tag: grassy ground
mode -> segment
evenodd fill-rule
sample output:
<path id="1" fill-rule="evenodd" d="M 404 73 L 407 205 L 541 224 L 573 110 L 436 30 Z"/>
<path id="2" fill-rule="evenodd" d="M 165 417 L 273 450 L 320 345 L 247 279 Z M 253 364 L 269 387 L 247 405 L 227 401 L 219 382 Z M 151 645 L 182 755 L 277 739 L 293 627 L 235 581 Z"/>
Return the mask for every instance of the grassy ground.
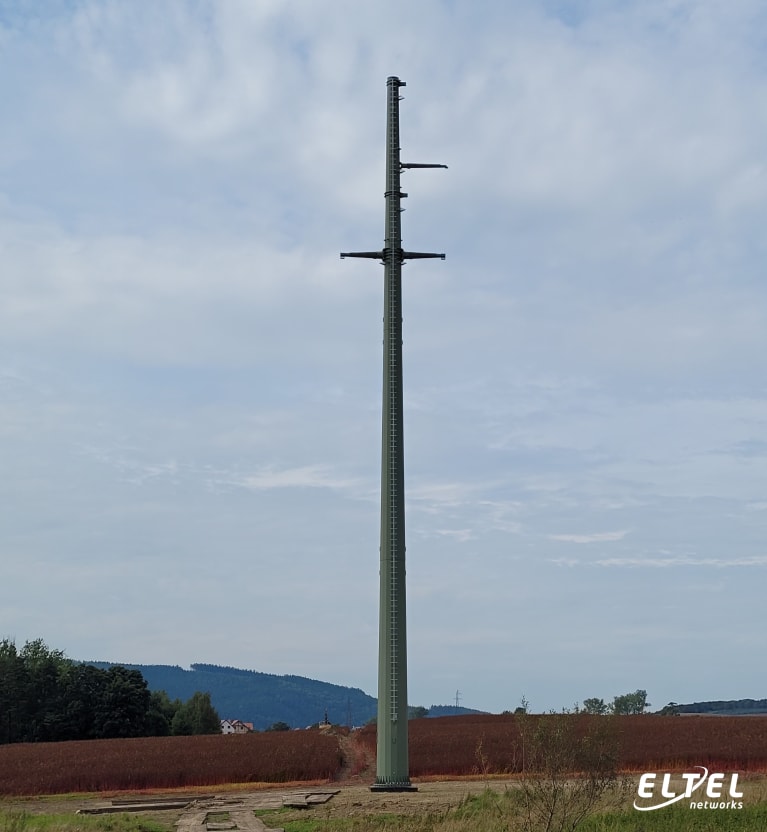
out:
<path id="1" fill-rule="evenodd" d="M 33 814 L 19 810 L 7 808 L 0 808 L 0 832 L 168 832 L 168 827 L 135 815 L 119 814 L 96 816 L 68 814 Z"/>
<path id="2" fill-rule="evenodd" d="M 312 812 L 289 810 L 258 812 L 266 826 L 281 827 L 287 832 L 420 832 L 522 832 L 523 827 L 518 791 L 489 789 L 467 796 L 456 807 L 410 815 L 396 813 L 362 814 L 344 817 Z M 762 780 L 740 810 L 691 810 L 688 805 L 678 805 L 649 813 L 641 813 L 632 808 L 630 799 L 618 809 L 604 810 L 584 820 L 577 828 L 577 832 L 764 832 L 767 828 L 767 801 L 764 794 L 764 784 Z"/>
<path id="3" fill-rule="evenodd" d="M 351 818 L 331 818 L 308 817 L 289 820 L 280 812 L 261 817 L 267 825 L 282 826 L 286 832 L 396 832 L 487 832 L 491 830 L 522 830 L 517 813 L 489 806 L 468 806 L 440 815 L 405 817 L 398 815 L 379 815 Z M 655 813 L 651 816 L 641 816 L 634 810 L 615 811 L 596 815 L 583 821 L 578 827 L 578 832 L 763 832 L 767 827 L 767 805 L 757 805 L 730 812 L 706 811 L 673 808 Z"/>
<path id="4" fill-rule="evenodd" d="M 286 812 L 276 812 L 260 815 L 267 825 L 284 827 L 287 832 L 487 832 L 491 830 L 520 830 L 518 816 L 494 796 L 491 800 L 481 796 L 466 801 L 455 809 L 441 814 L 408 816 L 389 814 L 372 815 L 349 818 L 331 818 L 307 815 L 289 820 Z M 763 832 L 767 827 L 767 803 L 728 812 L 692 810 L 674 807 L 654 813 L 650 816 L 640 816 L 634 809 L 600 814 L 586 820 L 578 827 L 578 832 Z M 171 827 L 130 815 L 86 816 L 66 815 L 29 815 L 22 812 L 0 810 L 0 832 L 167 832 Z"/>
<path id="5" fill-rule="evenodd" d="M 421 783 L 418 793 L 403 795 L 372 795 L 367 787 L 345 788 L 332 801 L 309 810 L 260 810 L 256 812 L 269 827 L 282 827 L 288 832 L 523 832 L 518 790 L 513 781 L 499 782 L 480 782 Z M 617 808 L 606 809 L 583 821 L 576 832 L 764 832 L 767 828 L 767 778 L 752 775 L 740 785 L 745 793 L 742 810 L 692 810 L 684 803 L 647 813 L 638 812 L 631 807 L 636 791 L 636 778 L 632 778 L 628 791 Z M 55 804 L 39 799 L 28 807 L 17 801 L 0 802 L 0 832 L 173 832 L 176 815 L 171 811 L 158 818 L 130 814 L 76 815 L 74 810 L 83 805 L 82 796 L 63 801 L 59 795 Z"/>

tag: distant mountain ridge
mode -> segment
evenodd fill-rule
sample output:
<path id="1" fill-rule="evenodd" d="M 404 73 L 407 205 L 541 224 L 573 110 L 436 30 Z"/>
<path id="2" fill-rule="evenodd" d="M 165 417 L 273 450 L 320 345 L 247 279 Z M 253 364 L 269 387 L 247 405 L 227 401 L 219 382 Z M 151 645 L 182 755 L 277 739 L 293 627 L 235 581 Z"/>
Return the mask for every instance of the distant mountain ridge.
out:
<path id="1" fill-rule="evenodd" d="M 377 700 L 360 689 L 343 686 L 294 675 L 277 675 L 231 667 L 194 662 L 188 670 L 176 665 L 121 664 L 126 668 L 140 671 L 151 691 L 164 690 L 170 698 L 186 701 L 197 691 L 210 693 L 212 703 L 221 718 L 250 722 L 259 731 L 281 721 L 293 727 L 304 727 L 324 721 L 326 715 L 330 723 L 356 726 L 363 725 L 376 716 Z M 471 709 L 451 706 L 433 706 L 434 715 L 480 713 Z M 104 669 L 120 663 L 97 661 L 83 662 Z"/>
<path id="2" fill-rule="evenodd" d="M 297 676 L 283 676 L 210 664 L 194 663 L 187 670 L 179 666 L 161 665 L 123 664 L 127 668 L 141 671 L 150 690 L 164 690 L 171 699 L 187 700 L 197 691 L 210 693 L 211 701 L 221 718 L 234 719 L 253 723 L 255 729 L 262 730 L 278 722 L 284 722 L 293 727 L 303 727 L 323 721 L 326 713 L 331 722 L 345 724 L 350 716 L 354 725 L 366 723 L 376 713 L 376 700 L 360 690 Z M 105 668 L 118 663 L 108 662 L 86 662 L 97 667 Z"/>

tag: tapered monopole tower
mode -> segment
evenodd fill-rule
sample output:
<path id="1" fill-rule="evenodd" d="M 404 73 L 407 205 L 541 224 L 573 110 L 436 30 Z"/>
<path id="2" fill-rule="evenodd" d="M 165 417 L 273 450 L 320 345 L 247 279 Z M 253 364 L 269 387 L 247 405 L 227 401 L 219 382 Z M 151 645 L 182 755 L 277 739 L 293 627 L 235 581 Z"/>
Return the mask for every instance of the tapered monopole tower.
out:
<path id="1" fill-rule="evenodd" d="M 373 791 L 399 791 L 414 790 L 409 777 L 405 567 L 405 525 L 402 356 L 402 266 L 406 259 L 445 258 L 444 254 L 403 251 L 401 236 L 401 199 L 408 195 L 400 190 L 401 170 L 416 168 L 445 168 L 445 164 L 401 163 L 399 140 L 399 88 L 406 84 L 395 76 L 387 79 L 387 106 L 385 228 L 384 248 L 379 251 L 341 253 L 341 257 L 360 257 L 380 260 L 384 266 L 383 406 L 382 433 L 379 641 L 377 740 L 377 776 Z"/>

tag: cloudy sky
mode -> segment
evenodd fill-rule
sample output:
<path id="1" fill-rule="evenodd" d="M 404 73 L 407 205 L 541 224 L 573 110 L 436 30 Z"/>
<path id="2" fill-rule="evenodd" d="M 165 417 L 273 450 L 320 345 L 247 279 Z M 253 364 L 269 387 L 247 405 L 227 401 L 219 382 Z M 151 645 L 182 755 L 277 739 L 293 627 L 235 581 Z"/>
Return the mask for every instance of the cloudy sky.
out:
<path id="1" fill-rule="evenodd" d="M 382 267 L 372 260 L 340 261 L 338 252 L 382 247 L 386 77 L 406 80 L 401 107 L 402 160 L 449 164 L 449 171 L 405 171 L 404 244 L 411 250 L 446 251 L 447 261 L 411 262 L 405 269 L 404 312 L 410 700 L 415 704 L 450 703 L 500 712 L 527 698 L 536 711 L 645 688 L 652 704 L 763 696 L 767 565 L 767 288 L 767 10 L 761 0 L 418 0 L 161 0 L 0 0 L 0 637 L 41 638 L 73 658 L 185 665 L 199 661 L 312 677 L 376 691 L 381 367 Z"/>

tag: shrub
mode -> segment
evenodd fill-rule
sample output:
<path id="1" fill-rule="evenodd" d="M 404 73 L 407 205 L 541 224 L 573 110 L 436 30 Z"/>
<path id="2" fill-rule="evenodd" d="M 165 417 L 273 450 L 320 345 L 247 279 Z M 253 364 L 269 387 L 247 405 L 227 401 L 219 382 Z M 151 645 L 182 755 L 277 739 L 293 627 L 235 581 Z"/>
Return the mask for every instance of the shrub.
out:
<path id="1" fill-rule="evenodd" d="M 571 832 L 609 796 L 623 797 L 622 782 L 618 775 L 619 747 L 616 725 L 611 718 L 561 713 L 536 717 L 519 717 L 522 767 L 518 793 L 524 832 Z"/>

